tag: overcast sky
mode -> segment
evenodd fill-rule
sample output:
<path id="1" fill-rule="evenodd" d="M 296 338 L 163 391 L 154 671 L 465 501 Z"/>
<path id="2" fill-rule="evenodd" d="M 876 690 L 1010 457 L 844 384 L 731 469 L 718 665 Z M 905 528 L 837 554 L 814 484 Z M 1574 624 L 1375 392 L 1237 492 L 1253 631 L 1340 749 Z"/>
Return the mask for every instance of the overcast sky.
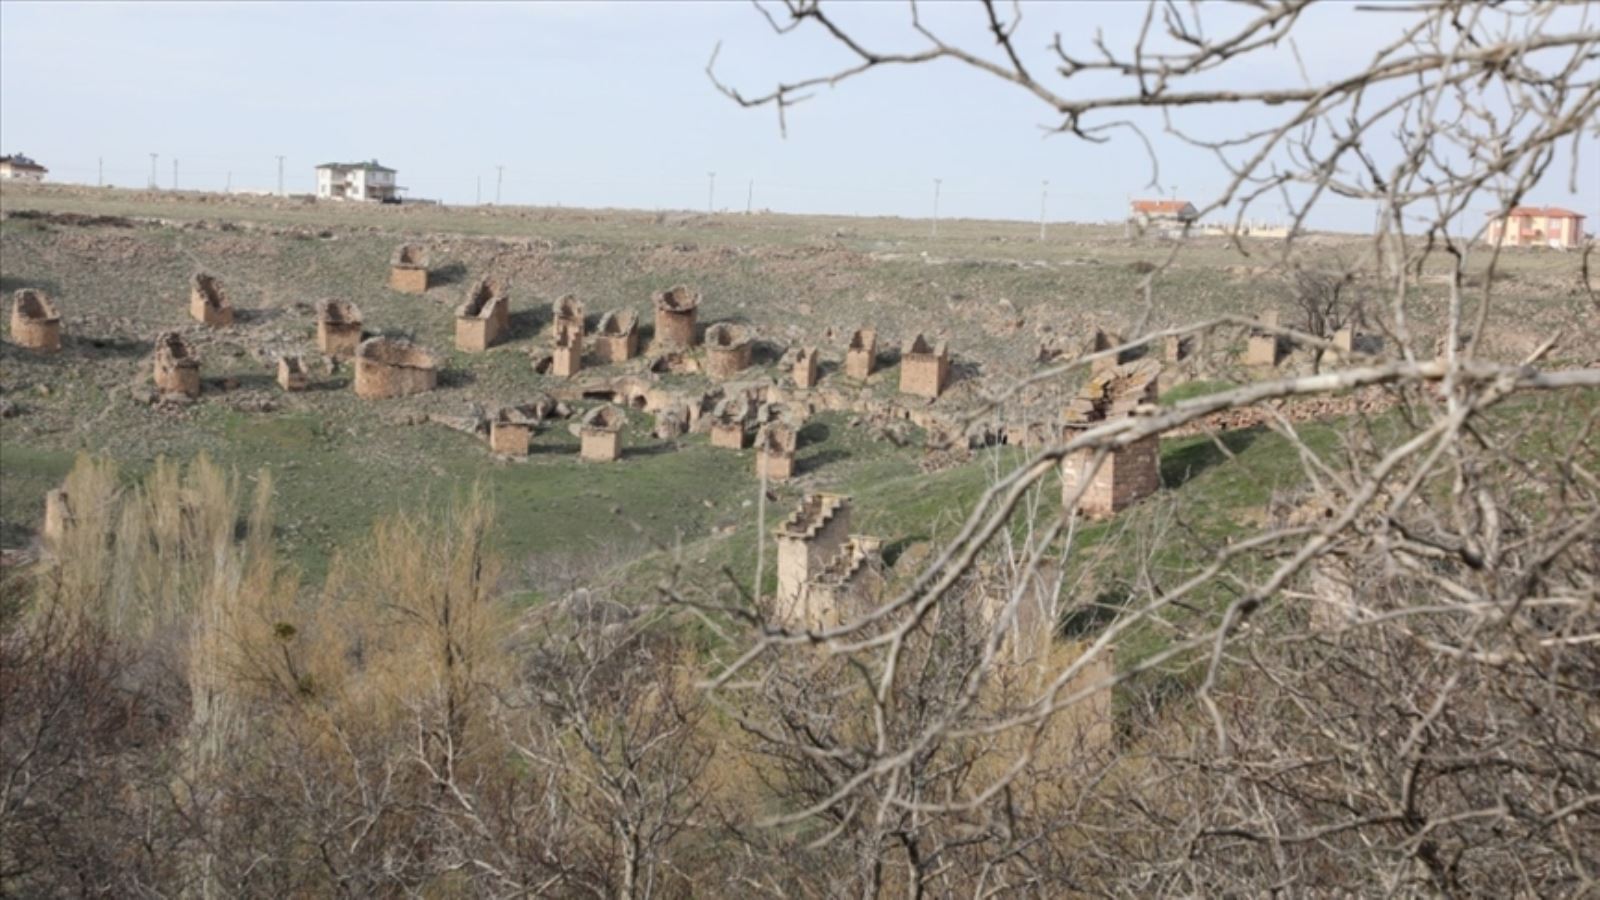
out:
<path id="1" fill-rule="evenodd" d="M 720 39 L 719 75 L 748 93 L 762 93 L 779 80 L 820 73 L 849 58 L 814 30 L 779 38 L 749 5 L 735 2 L 607 4 L 26 3 L 0 2 L 0 151 L 32 155 L 51 169 L 51 180 L 95 183 L 101 159 L 107 183 L 143 187 L 156 152 L 159 185 L 171 186 L 175 158 L 183 188 L 273 188 L 280 153 L 289 191 L 311 191 L 317 162 L 375 158 L 394 168 L 411 195 L 459 203 L 493 200 L 497 165 L 502 165 L 504 203 L 704 209 L 712 170 L 717 208 L 744 210 L 752 181 L 755 207 L 782 211 L 927 216 L 934 178 L 942 178 L 942 215 L 1029 219 L 1039 215 L 1041 180 L 1048 179 L 1051 220 L 1099 221 L 1121 218 L 1129 197 L 1153 195 L 1143 147 L 1130 136 L 1100 146 L 1044 132 L 1053 121 L 1037 99 L 958 65 L 880 71 L 827 91 L 791 111 L 785 139 L 772 109 L 743 110 L 714 90 L 703 69 Z M 1024 35 L 1037 50 L 1059 29 L 1070 46 L 1087 51 L 1095 28 L 1126 45 L 1143 12 L 1142 3 L 1025 5 Z M 1392 22 L 1334 5 L 1309 19 L 1299 49 L 1313 78 L 1370 54 Z M 1202 203 L 1226 181 L 1215 159 L 1155 133 L 1162 189 Z M 1530 199 L 1600 215 L 1600 151 L 1591 137 L 1580 147 L 1580 191 L 1568 194 L 1565 165 Z M 852 6 L 846 16 L 881 47 L 914 48 L 904 3 Z M 977 6 L 927 6 L 932 22 L 952 38 L 982 41 L 984 24 Z M 1370 227 L 1372 207 L 1333 201 L 1311 225 L 1352 230 Z M 1299 82 L 1287 51 L 1231 76 L 1241 80 Z M 1282 215 L 1273 203 L 1255 217 Z"/>

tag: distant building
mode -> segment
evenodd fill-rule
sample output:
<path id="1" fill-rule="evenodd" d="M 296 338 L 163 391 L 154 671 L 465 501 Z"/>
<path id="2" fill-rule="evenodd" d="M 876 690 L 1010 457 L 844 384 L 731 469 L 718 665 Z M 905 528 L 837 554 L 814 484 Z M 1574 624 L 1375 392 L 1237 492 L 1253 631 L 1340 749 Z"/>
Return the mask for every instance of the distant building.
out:
<path id="1" fill-rule="evenodd" d="M 6 156 L 0 156 L 0 180 L 22 180 L 40 182 L 48 170 L 37 162 L 21 154 Z"/>
<path id="2" fill-rule="evenodd" d="M 1489 224 L 1488 243 L 1495 244 L 1503 242 L 1503 246 L 1546 246 L 1562 248 L 1575 248 L 1581 246 L 1585 238 L 1583 224 L 1585 217 L 1579 213 L 1558 207 L 1515 207 L 1503 218 L 1497 218 Z"/>
<path id="3" fill-rule="evenodd" d="M 1132 200 L 1131 205 L 1128 231 L 1131 236 L 1137 234 L 1159 234 L 1173 236 L 1181 234 L 1187 225 L 1196 221 L 1200 214 L 1190 202 L 1179 200 Z"/>
<path id="4" fill-rule="evenodd" d="M 317 167 L 317 198 L 381 202 L 399 202 L 399 192 L 406 189 L 395 184 L 396 170 L 380 165 L 375 159 L 368 162 L 348 163 L 327 163 Z"/>

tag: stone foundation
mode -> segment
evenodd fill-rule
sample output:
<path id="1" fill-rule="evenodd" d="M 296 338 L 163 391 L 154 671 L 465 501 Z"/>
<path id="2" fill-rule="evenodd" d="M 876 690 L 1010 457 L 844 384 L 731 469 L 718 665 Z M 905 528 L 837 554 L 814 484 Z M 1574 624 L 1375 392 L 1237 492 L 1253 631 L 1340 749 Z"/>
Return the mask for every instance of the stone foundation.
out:
<path id="1" fill-rule="evenodd" d="M 433 390 L 437 384 L 439 364 L 435 356 L 425 349 L 404 340 L 384 337 L 374 337 L 363 341 L 358 349 L 355 360 L 354 390 L 357 395 L 368 400 L 410 395 Z"/>
<path id="2" fill-rule="evenodd" d="M 45 292 L 34 289 L 22 289 L 14 292 L 11 322 L 11 339 L 16 345 L 43 353 L 53 353 L 61 350 L 60 329 L 60 315 Z"/>

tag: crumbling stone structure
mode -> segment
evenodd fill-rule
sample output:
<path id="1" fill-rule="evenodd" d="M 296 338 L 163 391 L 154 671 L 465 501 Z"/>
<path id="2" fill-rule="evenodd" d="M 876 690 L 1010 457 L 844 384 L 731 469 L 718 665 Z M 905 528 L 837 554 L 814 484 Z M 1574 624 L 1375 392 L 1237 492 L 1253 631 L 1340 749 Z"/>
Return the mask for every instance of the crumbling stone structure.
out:
<path id="1" fill-rule="evenodd" d="M 1354 346 L 1354 331 L 1352 326 L 1347 325 L 1335 331 L 1331 340 L 1332 348 L 1336 353 L 1345 354 L 1351 353 Z"/>
<path id="2" fill-rule="evenodd" d="M 54 554 L 58 551 L 65 537 L 66 531 L 72 520 L 72 515 L 68 492 L 64 489 L 59 488 L 48 491 L 45 497 L 44 515 L 40 535 L 47 552 Z"/>
<path id="3" fill-rule="evenodd" d="M 469 292 L 467 298 L 456 310 L 455 342 L 457 349 L 467 352 L 481 352 L 502 341 L 509 331 L 509 305 L 508 286 L 498 278 L 486 276 L 477 281 Z"/>
<path id="4" fill-rule="evenodd" d="M 1194 338 L 1190 336 L 1183 336 L 1173 335 L 1165 338 L 1163 342 L 1163 358 L 1165 362 L 1172 363 L 1182 362 L 1194 354 Z"/>
<path id="5" fill-rule="evenodd" d="M 798 438 L 797 430 L 781 422 L 773 422 L 763 427 L 759 432 L 756 443 L 756 475 L 770 481 L 785 481 L 793 477 Z"/>
<path id="6" fill-rule="evenodd" d="M 746 328 L 725 322 L 711 326 L 705 334 L 707 375 L 716 380 L 727 380 L 751 365 L 753 346 Z"/>
<path id="7" fill-rule="evenodd" d="M 803 347 L 796 353 L 793 371 L 793 379 L 797 388 L 809 389 L 815 386 L 819 377 L 818 350 L 813 347 Z"/>
<path id="8" fill-rule="evenodd" d="M 688 348 L 698 345 L 697 312 L 701 297 L 700 293 L 680 284 L 652 296 L 655 313 L 653 346 L 661 348 Z"/>
<path id="9" fill-rule="evenodd" d="M 573 294 L 567 294 L 552 303 L 552 323 L 553 335 L 557 338 L 571 331 L 581 338 L 585 332 L 585 309 L 583 303 Z"/>
<path id="10" fill-rule="evenodd" d="M 200 361 L 192 346 L 179 333 L 168 331 L 157 336 L 154 363 L 154 379 L 157 389 L 163 393 L 181 394 L 192 397 L 199 396 L 201 391 L 200 380 Z"/>
<path id="11" fill-rule="evenodd" d="M 391 258 L 389 284 L 391 289 L 401 293 L 416 294 L 424 294 L 429 286 L 429 259 L 426 249 L 420 245 L 406 244 L 396 248 Z"/>
<path id="12" fill-rule="evenodd" d="M 232 326 L 234 319 L 234 309 L 220 279 L 206 273 L 195 273 L 191 279 L 190 314 L 196 320 L 210 327 L 223 327 Z"/>
<path id="13" fill-rule="evenodd" d="M 296 355 L 279 356 L 277 368 L 277 381 L 284 391 L 305 391 L 309 385 L 309 377 L 308 372 L 300 356 Z"/>
<path id="14" fill-rule="evenodd" d="M 736 450 L 744 450 L 747 431 L 746 424 L 751 416 L 749 399 L 742 394 L 720 400 L 713 409 L 710 418 L 710 444 L 714 447 Z"/>
<path id="15" fill-rule="evenodd" d="M 318 301 L 316 305 L 317 325 L 317 347 L 323 354 L 339 358 L 353 357 L 363 338 L 361 311 L 353 302 L 329 298 Z"/>
<path id="16" fill-rule="evenodd" d="M 380 336 L 366 339 L 359 345 L 355 359 L 354 389 L 357 396 L 367 399 L 387 398 L 410 395 L 433 390 L 437 384 L 439 362 L 433 353 L 406 340 Z"/>
<path id="17" fill-rule="evenodd" d="M 1076 496 L 1077 509 L 1090 518 L 1110 516 L 1160 489 L 1159 435 L 1152 435 L 1110 450 L 1091 473 L 1097 452 L 1093 449 L 1077 449 L 1062 460 L 1063 504 L 1071 504 Z M 1150 359 L 1125 365 L 1093 376 L 1064 412 L 1066 430 L 1091 428 L 1105 422 L 1152 411 L 1158 394 L 1159 364 Z"/>
<path id="18" fill-rule="evenodd" d="M 582 330 L 558 330 L 552 354 L 550 374 L 556 377 L 570 378 L 582 370 L 583 342 Z"/>
<path id="19" fill-rule="evenodd" d="M 776 529 L 778 587 L 773 611 L 775 620 L 786 627 L 817 630 L 837 625 L 844 617 L 860 613 L 883 584 L 879 539 L 850 534 L 850 497 L 834 494 L 814 493 L 805 495 L 798 509 Z"/>
<path id="20" fill-rule="evenodd" d="M 858 330 L 853 334 L 846 353 L 844 370 L 847 377 L 860 381 L 866 381 L 876 369 L 877 355 L 877 336 L 875 330 L 863 328 Z"/>
<path id="21" fill-rule="evenodd" d="M 53 353 L 61 350 L 60 331 L 60 315 L 45 292 L 34 289 L 22 289 L 14 292 L 11 322 L 11 340 L 19 346 L 43 353 Z"/>
<path id="22" fill-rule="evenodd" d="M 1280 323 L 1277 310 L 1268 310 L 1260 315 L 1258 319 L 1264 329 L 1252 329 L 1247 341 L 1243 362 L 1247 366 L 1277 366 L 1279 359 L 1280 337 L 1274 332 L 1266 329 L 1276 329 Z"/>
<path id="23" fill-rule="evenodd" d="M 941 395 L 948 381 L 950 361 L 946 343 L 941 341 L 932 346 L 921 334 L 917 334 L 906 346 L 902 352 L 900 386 L 901 393 L 935 399 Z"/>
<path id="24" fill-rule="evenodd" d="M 615 406 L 606 405 L 594 408 L 583 417 L 580 426 L 580 459 L 603 462 L 617 460 L 621 455 L 621 430 L 625 422 L 625 414 Z"/>
<path id="25" fill-rule="evenodd" d="M 624 362 L 637 356 L 639 351 L 638 316 L 633 311 L 609 311 L 600 319 L 595 336 L 595 357 L 603 364 L 616 364 Z"/>
<path id="26" fill-rule="evenodd" d="M 538 406 L 530 404 L 531 405 L 501 407 L 490 420 L 488 437 L 491 451 L 497 454 L 512 456 L 528 456 L 534 429 L 542 417 Z"/>
<path id="27" fill-rule="evenodd" d="M 1123 342 L 1120 335 L 1110 334 L 1100 328 L 1096 328 L 1086 349 L 1088 353 L 1098 353 L 1110 350 Z M 1098 358 L 1091 362 L 1091 375 L 1097 375 L 1111 370 L 1124 362 L 1128 361 L 1123 353 Z"/>

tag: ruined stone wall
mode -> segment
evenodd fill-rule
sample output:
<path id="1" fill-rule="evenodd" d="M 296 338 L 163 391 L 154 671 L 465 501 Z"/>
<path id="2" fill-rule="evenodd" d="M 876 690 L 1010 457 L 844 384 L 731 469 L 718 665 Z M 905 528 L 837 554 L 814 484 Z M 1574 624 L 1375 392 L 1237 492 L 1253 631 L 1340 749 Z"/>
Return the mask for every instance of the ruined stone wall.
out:
<path id="1" fill-rule="evenodd" d="M 742 422 L 730 421 L 714 421 L 710 428 L 710 443 L 713 447 L 736 450 L 742 450 L 745 446 L 747 432 Z"/>
<path id="2" fill-rule="evenodd" d="M 793 379 L 797 388 L 809 389 L 815 386 L 818 380 L 819 374 L 818 354 L 815 348 L 803 348 L 796 356 L 793 372 Z"/>
<path id="3" fill-rule="evenodd" d="M 61 350 L 60 329 L 60 315 L 44 292 L 34 289 L 21 289 L 14 293 L 11 323 L 11 339 L 15 344 L 38 352 L 53 353 Z"/>
<path id="4" fill-rule="evenodd" d="M 200 395 L 200 361 L 187 341 L 175 332 L 167 332 L 157 337 L 153 369 L 154 382 L 158 390 L 164 393 L 176 393 L 194 397 Z"/>
<path id="5" fill-rule="evenodd" d="M 300 356 L 284 356 L 279 358 L 277 369 L 277 381 L 284 391 L 305 391 L 309 385 L 309 377 Z"/>
<path id="6" fill-rule="evenodd" d="M 928 354 L 908 354 L 902 358 L 900 389 L 901 393 L 935 399 L 941 395 L 948 381 L 949 367 L 948 355 L 930 353 Z"/>
<path id="7" fill-rule="evenodd" d="M 1253 330 L 1248 337 L 1242 363 L 1247 366 L 1277 366 L 1279 359 L 1279 336 L 1274 333 Z M 1273 328 L 1278 327 L 1278 316 L 1276 311 L 1268 311 L 1260 316 L 1261 323 L 1265 326 Z"/>
<path id="8" fill-rule="evenodd" d="M 763 477 L 770 481 L 786 481 L 793 477 L 795 460 L 793 452 L 769 447 L 762 447 L 757 452 L 755 464 L 757 478 Z"/>
<path id="9" fill-rule="evenodd" d="M 844 368 L 845 375 L 850 378 L 861 381 L 867 380 L 876 368 L 877 341 L 875 331 L 868 329 L 861 329 L 854 334 L 846 353 Z"/>
<path id="10" fill-rule="evenodd" d="M 1158 491 L 1161 485 L 1159 462 L 1159 436 L 1152 435 L 1113 451 L 1104 460 L 1078 502 L 1081 513 L 1089 517 L 1102 517 L 1111 515 Z M 1062 491 L 1063 503 L 1067 502 L 1086 474 L 1095 454 L 1093 449 L 1081 449 L 1070 454 L 1062 462 Z"/>
<path id="11" fill-rule="evenodd" d="M 348 358 L 354 355 L 362 340 L 362 316 L 358 307 L 352 302 L 326 299 L 317 303 L 317 346 L 323 354 L 340 358 Z"/>
<path id="12" fill-rule="evenodd" d="M 583 460 L 594 461 L 612 461 L 621 457 L 621 440 L 619 432 L 585 427 L 580 430 L 580 456 Z"/>
<path id="13" fill-rule="evenodd" d="M 366 340 L 360 346 L 356 355 L 354 385 L 355 393 L 362 398 L 374 399 L 404 396 L 433 390 L 437 386 L 438 363 L 431 353 L 406 341 L 379 337 Z"/>
<path id="14" fill-rule="evenodd" d="M 428 258 L 425 249 L 416 245 L 403 245 L 397 248 L 391 259 L 389 283 L 391 289 L 401 293 L 416 294 L 425 293 L 429 285 Z"/>
<path id="15" fill-rule="evenodd" d="M 194 319 L 210 327 L 223 327 L 232 326 L 234 319 L 234 309 L 219 278 L 205 273 L 196 273 L 191 280 L 190 311 Z"/>
<path id="16" fill-rule="evenodd" d="M 489 443 L 491 451 L 497 454 L 517 456 L 526 456 L 529 452 L 533 428 L 531 424 L 506 422 L 495 420 L 490 423 Z"/>
<path id="17" fill-rule="evenodd" d="M 502 341 L 509 332 L 509 299 L 504 285 L 496 279 L 483 278 L 472 288 L 466 301 L 457 308 L 455 338 L 457 349 L 466 352 L 482 352 Z"/>

